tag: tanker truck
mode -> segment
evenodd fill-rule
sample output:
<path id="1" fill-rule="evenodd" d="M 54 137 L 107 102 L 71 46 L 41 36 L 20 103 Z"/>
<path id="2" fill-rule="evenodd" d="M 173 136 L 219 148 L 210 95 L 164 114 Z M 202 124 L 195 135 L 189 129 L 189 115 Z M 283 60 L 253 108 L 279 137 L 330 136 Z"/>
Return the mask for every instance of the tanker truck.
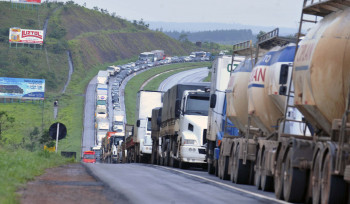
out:
<path id="1" fill-rule="evenodd" d="M 207 145 L 206 156 L 208 168 L 207 167 L 208 173 L 212 174 L 215 172 L 215 168 L 217 161 L 216 157 L 214 157 L 214 149 L 218 147 L 217 145 L 218 141 L 221 141 L 221 132 L 225 132 L 223 120 L 224 115 L 223 113 L 226 109 L 225 94 L 232 67 L 231 68 L 232 61 L 232 57 L 227 56 L 223 56 L 217 58 L 213 63 L 211 71 L 211 76 L 210 99 L 210 106 L 208 115 L 207 136 Z M 245 59 L 242 57 L 235 57 L 235 61 L 233 67 L 237 67 L 240 62 Z M 231 131 L 226 131 L 227 133 Z M 229 125 L 232 126 L 233 124 Z"/>
<path id="2" fill-rule="evenodd" d="M 205 150 L 208 112 L 209 104 L 209 92 L 210 83 L 188 83 L 184 84 L 178 84 L 169 89 L 164 95 L 163 100 L 163 105 L 161 119 L 161 126 L 159 135 L 161 146 L 160 164 L 164 165 L 177 166 L 181 168 L 186 168 L 192 165 L 197 165 L 201 166 L 206 165 L 205 156 L 206 155 Z"/>
<path id="3" fill-rule="evenodd" d="M 305 1 L 301 16 L 301 23 L 306 22 L 304 18 L 305 14 L 325 17 L 311 29 L 300 43 L 295 58 L 293 66 L 293 82 L 295 91 L 288 94 L 294 97 L 294 105 L 304 116 L 314 129 L 312 138 L 298 137 L 287 137 L 287 142 L 279 145 L 276 154 L 275 179 L 279 185 L 275 185 L 275 196 L 292 202 L 307 201 L 312 200 L 313 203 L 348 203 L 348 185 L 350 181 L 349 142 L 349 115 L 350 55 L 350 48 L 349 41 L 350 29 L 349 25 L 350 13 L 349 4 L 345 1 L 326 1 L 318 2 Z M 305 149 L 304 154 L 300 154 L 300 149 Z M 302 23 L 299 30 L 299 36 L 301 31 Z"/>

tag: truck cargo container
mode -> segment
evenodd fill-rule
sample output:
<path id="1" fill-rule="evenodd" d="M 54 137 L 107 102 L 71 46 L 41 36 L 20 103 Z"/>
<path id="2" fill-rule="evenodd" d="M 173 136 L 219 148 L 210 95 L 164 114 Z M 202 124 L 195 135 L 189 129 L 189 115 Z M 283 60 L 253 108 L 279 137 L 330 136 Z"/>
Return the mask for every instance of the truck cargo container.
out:
<path id="1" fill-rule="evenodd" d="M 135 152 L 135 156 L 134 160 L 137 162 L 149 162 L 151 158 L 152 148 L 151 129 L 151 125 L 152 109 L 156 107 L 162 107 L 162 92 L 141 90 L 137 92 L 137 98 L 135 116 L 135 129 L 134 134 L 133 141 L 135 145 L 133 147 Z"/>
<path id="2" fill-rule="evenodd" d="M 106 135 L 109 130 L 109 120 L 105 118 L 99 118 L 101 119 L 97 119 L 95 123 L 96 133 L 96 145 L 98 146 L 102 146 L 102 140 Z"/>
<path id="3" fill-rule="evenodd" d="M 97 79 L 97 84 L 108 84 L 109 76 L 109 72 L 107 71 L 101 70 L 98 72 Z"/>

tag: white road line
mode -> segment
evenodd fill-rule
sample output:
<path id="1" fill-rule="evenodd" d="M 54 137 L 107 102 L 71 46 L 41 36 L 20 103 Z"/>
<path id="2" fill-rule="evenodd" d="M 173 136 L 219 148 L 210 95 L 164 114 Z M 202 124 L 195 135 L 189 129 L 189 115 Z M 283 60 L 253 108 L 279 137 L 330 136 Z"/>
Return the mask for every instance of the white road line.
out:
<path id="1" fill-rule="evenodd" d="M 280 200 L 266 196 L 259 194 L 255 193 L 242 189 L 226 184 L 212 180 L 207 178 L 192 174 L 175 169 L 162 166 L 157 166 L 168 170 L 171 170 L 177 172 L 194 177 L 207 181 L 223 186 L 248 194 L 254 196 L 265 199 L 279 203 L 284 204 L 289 204 L 291 203 L 281 200 Z"/>

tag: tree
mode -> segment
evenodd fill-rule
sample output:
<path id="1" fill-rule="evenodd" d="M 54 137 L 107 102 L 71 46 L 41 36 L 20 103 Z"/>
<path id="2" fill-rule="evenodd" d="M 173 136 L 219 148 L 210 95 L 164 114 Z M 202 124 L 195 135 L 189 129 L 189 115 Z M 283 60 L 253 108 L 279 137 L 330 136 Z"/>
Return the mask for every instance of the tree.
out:
<path id="1" fill-rule="evenodd" d="M 184 33 L 182 33 L 179 37 L 179 41 L 187 41 L 188 39 L 188 35 Z"/>
<path id="2" fill-rule="evenodd" d="M 257 35 L 257 42 L 261 36 L 267 33 L 263 31 L 260 31 Z"/>
<path id="3" fill-rule="evenodd" d="M 2 132 L 7 130 L 8 129 L 12 127 L 15 120 L 14 117 L 9 116 L 6 111 L 0 111 L 0 140 L 2 140 Z"/>

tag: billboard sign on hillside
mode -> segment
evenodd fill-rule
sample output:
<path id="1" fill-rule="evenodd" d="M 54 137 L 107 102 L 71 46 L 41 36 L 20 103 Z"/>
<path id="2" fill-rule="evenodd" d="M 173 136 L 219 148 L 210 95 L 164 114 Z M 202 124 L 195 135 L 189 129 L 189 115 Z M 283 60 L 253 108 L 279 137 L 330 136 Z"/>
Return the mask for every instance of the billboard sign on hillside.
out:
<path id="1" fill-rule="evenodd" d="M 12 43 L 19 43 L 34 44 L 38 44 L 42 45 L 43 43 L 43 30 L 35 30 L 16 28 L 10 28 L 9 35 L 9 42 Z"/>
<path id="2" fill-rule="evenodd" d="M 18 3 L 33 4 L 41 4 L 41 0 L 11 0 L 12 3 Z"/>
<path id="3" fill-rule="evenodd" d="M 45 79 L 36 79 L 18 78 L 14 78 L 0 77 L 0 98 L 8 98 L 27 99 L 40 100 L 44 100 L 45 86 Z"/>

